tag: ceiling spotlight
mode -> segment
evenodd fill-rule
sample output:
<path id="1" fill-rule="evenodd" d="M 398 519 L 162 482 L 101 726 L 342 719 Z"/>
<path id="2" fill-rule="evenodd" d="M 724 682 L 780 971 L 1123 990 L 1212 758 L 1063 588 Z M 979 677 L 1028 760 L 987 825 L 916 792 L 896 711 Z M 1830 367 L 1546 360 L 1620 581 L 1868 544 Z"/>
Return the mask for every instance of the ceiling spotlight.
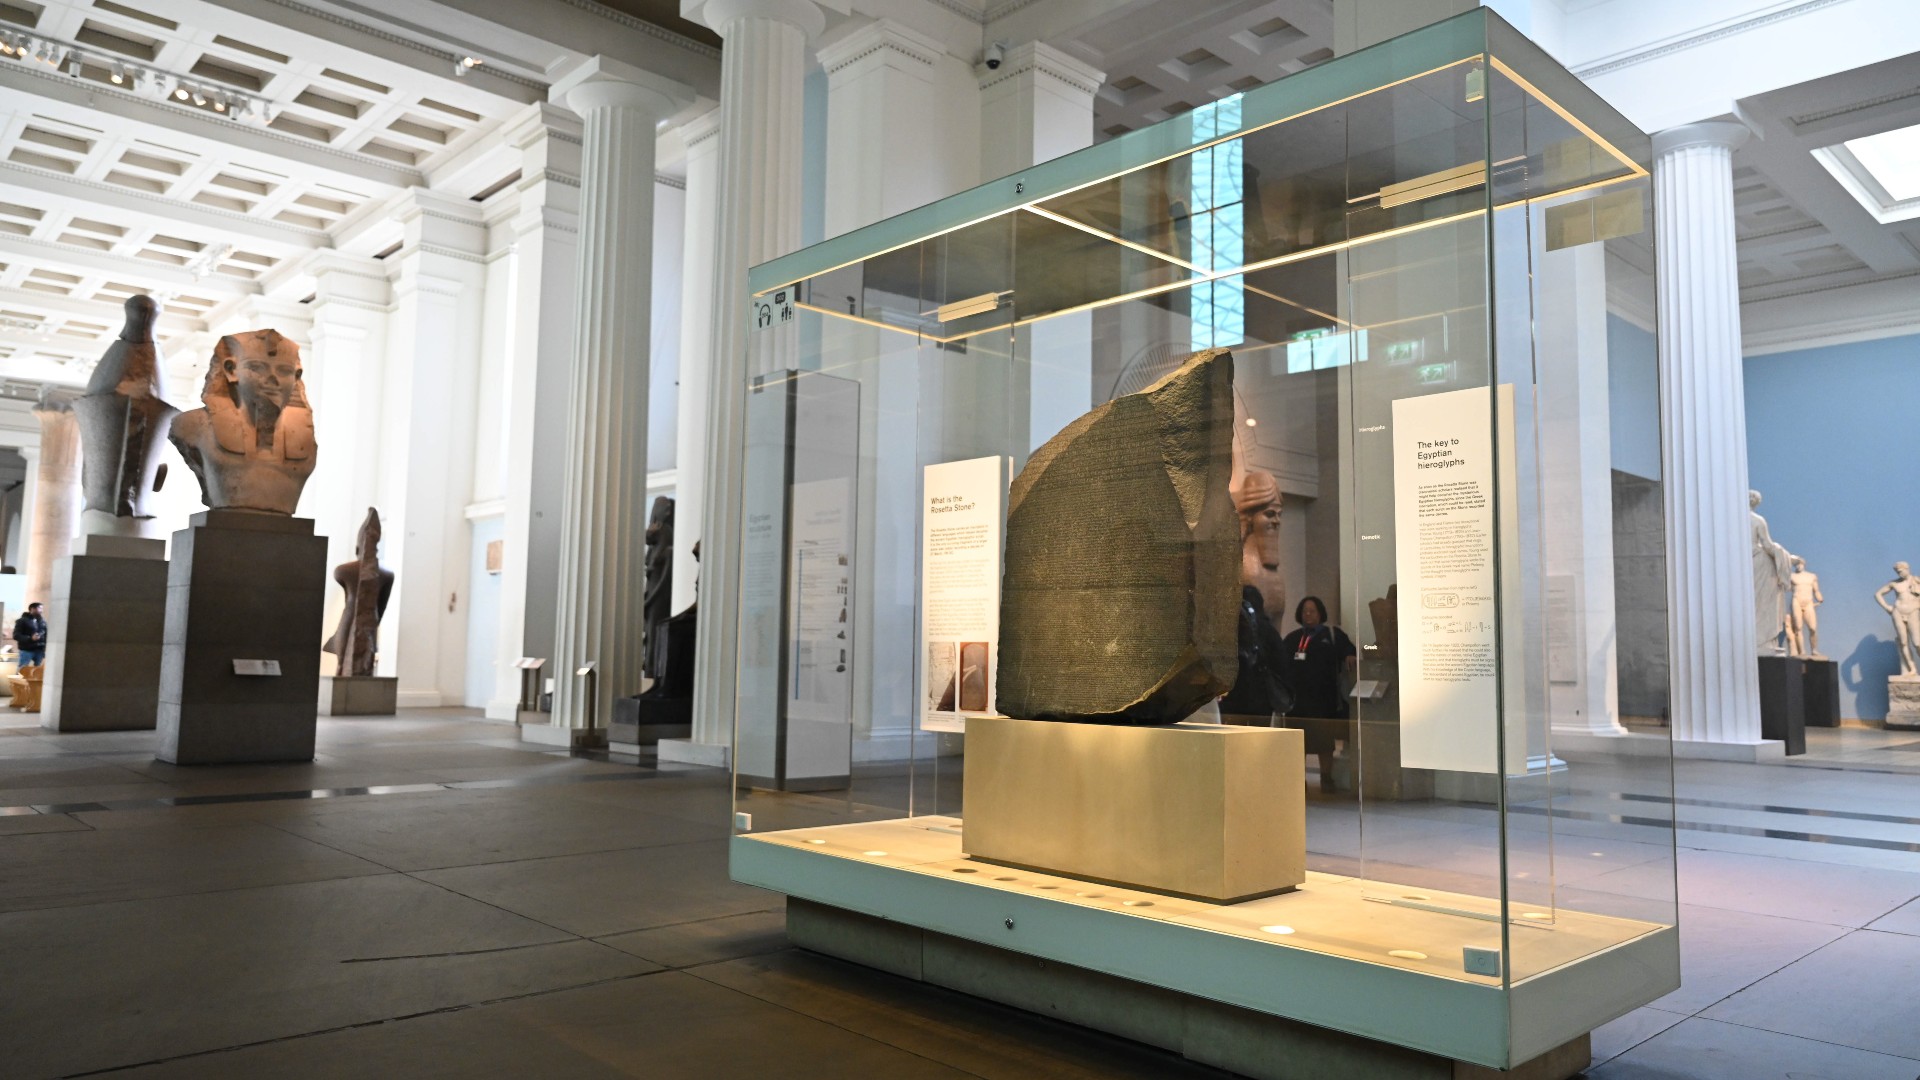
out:
<path id="1" fill-rule="evenodd" d="M 14 44 L 14 37 L 10 34 L 0 34 L 0 55 L 14 55 L 15 51 Z"/>
<path id="2" fill-rule="evenodd" d="M 223 94 L 214 98 L 213 105 L 215 111 L 225 113 L 228 108 L 227 102 Z"/>
<path id="3" fill-rule="evenodd" d="M 176 86 L 173 92 L 173 97 L 179 100 L 184 101 L 188 99 L 190 95 L 189 90 L 184 86 Z"/>
<path id="4" fill-rule="evenodd" d="M 206 106 L 207 100 L 199 90 L 195 89 L 191 95 L 191 99 L 196 106 Z"/>
<path id="5" fill-rule="evenodd" d="M 456 76 L 465 77 L 471 69 L 481 66 L 485 61 L 473 56 L 465 56 L 456 62 L 454 72 Z"/>
<path id="6" fill-rule="evenodd" d="M 125 71 L 124 67 L 119 62 L 115 62 L 111 65 L 110 72 L 110 78 L 111 82 L 117 85 L 124 84 L 126 80 Z"/>
<path id="7" fill-rule="evenodd" d="M 77 77 L 81 74 L 82 68 L 82 60 L 78 55 L 70 54 L 66 65 L 67 72 L 70 76 Z"/>

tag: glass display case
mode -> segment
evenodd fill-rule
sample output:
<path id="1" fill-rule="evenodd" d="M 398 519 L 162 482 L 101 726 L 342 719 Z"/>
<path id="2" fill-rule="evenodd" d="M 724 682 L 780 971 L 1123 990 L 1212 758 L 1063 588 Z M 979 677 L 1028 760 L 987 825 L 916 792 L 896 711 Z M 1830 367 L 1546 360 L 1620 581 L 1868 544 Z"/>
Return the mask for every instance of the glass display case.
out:
<path id="1" fill-rule="evenodd" d="M 733 877 L 798 898 L 1448 1057 L 1503 1068 L 1531 1060 L 1678 986 L 1660 402 L 1658 394 L 1649 138 L 1484 8 L 1352 54 L 756 267 L 744 485 Z M 1181 715 L 1035 704 L 1035 677 L 1069 699 L 1138 682 Z M 1148 647 L 1169 633 L 1179 648 L 1172 668 Z"/>

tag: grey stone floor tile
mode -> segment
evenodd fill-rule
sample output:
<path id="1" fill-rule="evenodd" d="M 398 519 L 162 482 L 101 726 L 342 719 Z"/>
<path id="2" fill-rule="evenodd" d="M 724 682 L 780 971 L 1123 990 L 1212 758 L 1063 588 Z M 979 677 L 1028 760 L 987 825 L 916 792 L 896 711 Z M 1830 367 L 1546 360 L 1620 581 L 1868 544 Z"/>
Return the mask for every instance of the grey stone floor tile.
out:
<path id="1" fill-rule="evenodd" d="M 91 786 L 109 786 L 152 782 L 135 770 L 87 756 L 62 755 L 0 758 L 0 797 L 16 789 Z"/>
<path id="2" fill-rule="evenodd" d="M 1863 926 L 1920 895 L 1920 873 L 1817 864 L 1792 859 L 1682 849 L 1679 860 L 1680 894 L 1691 904 L 1853 927 Z M 1672 887 L 1663 881 L 1664 867 L 1651 862 L 1598 876 L 1582 883 L 1583 889 L 1657 898 Z"/>
<path id="3" fill-rule="evenodd" d="M 380 874 L 381 866 L 264 825 L 240 823 L 209 829 L 98 830 L 0 836 L 0 911 L 58 907 Z"/>
<path id="4" fill-rule="evenodd" d="M 1770 975 L 1848 933 L 1845 927 L 1683 904 L 1680 915 L 1682 987 L 1652 1003 L 1655 1008 L 1686 1014 L 1694 1014 Z"/>
<path id="5" fill-rule="evenodd" d="M 600 852 L 418 872 L 416 877 L 589 938 L 719 916 L 765 910 L 780 904 L 776 894 L 729 881 L 727 871 L 727 841 L 717 840 Z"/>
<path id="6" fill-rule="evenodd" d="M 55 832 L 87 831 L 90 827 L 68 814 L 46 814 L 30 813 L 0 815 L 0 836 Z"/>
<path id="7" fill-rule="evenodd" d="M 1920 899 L 1907 904 L 1870 924 L 1868 928 L 1886 932 L 1920 936 Z"/>
<path id="8" fill-rule="evenodd" d="M 850 1080 L 964 1080 L 962 1071 L 688 976 L 670 972 L 596 986 L 182 1060 L 121 1074 L 133 1080 L 221 1080 L 267 1077 L 288 1080 L 352 1077 L 467 1078 L 539 1078 L 543 1080 L 607 1080 L 632 1076 L 656 1080 Z"/>
<path id="9" fill-rule="evenodd" d="M 587 814 L 534 788 L 505 789 L 500 797 L 459 799 L 464 792 L 381 807 L 350 806 L 333 813 L 283 823 L 281 827 L 398 870 L 422 870 L 697 841 L 725 835 L 723 821 L 707 826 L 642 811 Z"/>
<path id="10" fill-rule="evenodd" d="M 1873 1053 L 1844 1046 L 1697 1018 L 1689 1018 L 1586 1073 L 1588 1080 L 1914 1080 L 1920 1073 L 1920 1061 Z"/>
<path id="11" fill-rule="evenodd" d="M 1855 931 L 1704 1011 L 1706 1018 L 1920 1060 L 1920 1027 L 1914 1020 L 1914 995 L 1920 984 L 1920 938 L 1869 930 Z"/>
<path id="12" fill-rule="evenodd" d="M 1036 1076 L 1067 1080 L 1112 1080 L 1116 1078 L 1225 1078 L 1228 1074 L 1184 1060 L 1178 1055 L 1043 1018 L 1036 1015 L 799 950 L 786 951 L 689 969 L 687 973 L 991 1080 L 1025 1080 Z"/>
<path id="13" fill-rule="evenodd" d="M 774 909 L 676 924 L 598 938 L 601 943 L 671 968 L 682 968 L 764 954 L 789 948 L 785 927 L 784 897 L 764 894 L 777 905 Z"/>
<path id="14" fill-rule="evenodd" d="M 1614 1058 L 1688 1018 L 1685 1014 L 1664 1011 L 1650 1007 L 1642 1007 L 1594 1030 L 1591 1034 L 1592 1060 L 1596 1065 Z"/>
<path id="15" fill-rule="evenodd" d="M 640 974 L 657 966 L 398 874 L 0 916 L 0 955 L 6 955 L 9 987 L 5 1006 L 8 1023 L 0 1024 L 0 1059 L 8 1076 L 37 1077 L 106 1068 Z"/>

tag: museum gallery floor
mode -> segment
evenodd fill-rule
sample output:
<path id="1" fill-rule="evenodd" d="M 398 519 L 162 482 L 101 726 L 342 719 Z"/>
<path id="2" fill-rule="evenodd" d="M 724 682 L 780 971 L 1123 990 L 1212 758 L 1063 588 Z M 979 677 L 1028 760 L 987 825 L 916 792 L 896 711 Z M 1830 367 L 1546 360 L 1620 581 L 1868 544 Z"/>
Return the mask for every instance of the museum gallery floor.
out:
<path id="1" fill-rule="evenodd" d="M 45 734 L 32 716 L 0 718 L 0 941 L 9 977 L 0 998 L 0 1054 L 9 1077 L 55 1077 L 106 1070 L 130 1077 L 528 1076 L 1021 1078 L 1220 1077 L 1226 1075 L 1141 1046 L 789 948 L 779 897 L 726 881 L 725 773 L 528 749 L 507 729 L 446 711 L 372 720 L 320 719 L 315 763 L 234 767 L 214 775 L 153 762 L 147 733 Z M 1814 767 L 1679 762 L 1683 988 L 1595 1032 L 1595 1080 L 1658 1076 L 1743 1080 L 1791 1075 L 1906 1080 L 1920 1074 L 1920 1043 L 1899 988 L 1920 961 L 1920 866 L 1915 823 L 1887 820 L 1920 775 L 1897 748 L 1869 751 L 1826 731 L 1809 733 Z M 1583 889 L 1633 888 L 1632 849 L 1609 843 L 1578 851 Z"/>

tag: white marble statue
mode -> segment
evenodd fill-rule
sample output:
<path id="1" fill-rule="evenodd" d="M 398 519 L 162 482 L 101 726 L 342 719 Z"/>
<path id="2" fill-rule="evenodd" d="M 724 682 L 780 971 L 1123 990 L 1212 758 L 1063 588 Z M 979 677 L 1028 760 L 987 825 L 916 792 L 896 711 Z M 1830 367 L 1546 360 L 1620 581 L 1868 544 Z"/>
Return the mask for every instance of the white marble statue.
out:
<path id="1" fill-rule="evenodd" d="M 1916 666 L 1916 655 L 1920 653 L 1920 579 L 1912 576 L 1908 562 L 1894 563 L 1895 579 L 1876 590 L 1875 599 L 1893 619 L 1900 662 L 1900 675 L 1912 676 L 1920 673 Z M 1889 592 L 1893 597 L 1891 604 L 1887 598 Z"/>
<path id="2" fill-rule="evenodd" d="M 1802 658 L 1823 660 L 1827 658 L 1817 650 L 1817 608 L 1824 600 L 1820 590 L 1818 576 L 1807 570 L 1805 560 L 1799 556 L 1791 556 L 1793 571 L 1789 578 L 1789 587 L 1791 599 L 1788 632 L 1793 655 Z"/>
<path id="3" fill-rule="evenodd" d="M 1756 512 L 1762 498 L 1758 492 L 1749 490 L 1757 642 L 1760 656 L 1781 655 L 1780 638 L 1787 625 L 1786 595 L 1791 574 L 1790 553 L 1772 540 L 1766 520 Z"/>

